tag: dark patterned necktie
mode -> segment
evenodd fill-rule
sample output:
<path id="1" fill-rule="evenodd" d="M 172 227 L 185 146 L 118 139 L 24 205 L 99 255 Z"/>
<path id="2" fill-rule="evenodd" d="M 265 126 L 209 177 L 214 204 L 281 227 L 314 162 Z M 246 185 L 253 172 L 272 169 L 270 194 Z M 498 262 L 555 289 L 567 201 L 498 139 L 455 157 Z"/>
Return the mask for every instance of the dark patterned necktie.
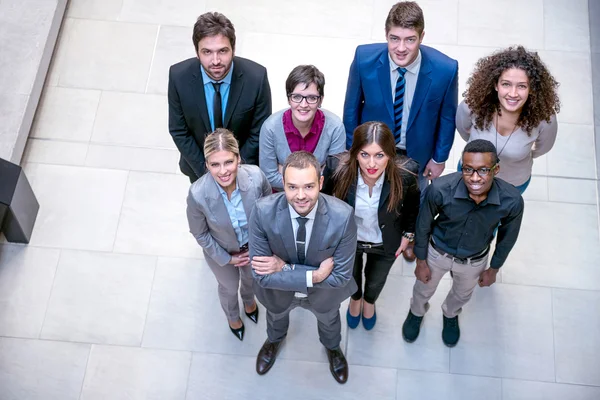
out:
<path id="1" fill-rule="evenodd" d="M 394 135 L 396 144 L 401 141 L 401 134 L 403 111 L 404 101 L 405 85 L 406 81 L 404 75 L 406 71 L 406 68 L 398 67 L 397 69 L 399 76 L 396 83 L 394 103 L 394 112 L 395 124 Z"/>
<path id="2" fill-rule="evenodd" d="M 309 219 L 305 217 L 297 217 L 298 225 L 299 223 L 296 239 L 297 255 L 299 264 L 304 264 L 305 260 L 305 251 L 306 229 L 306 223 Z"/>
<path id="3" fill-rule="evenodd" d="M 213 100 L 213 111 L 214 127 L 215 129 L 223 127 L 222 112 L 222 102 L 220 90 L 220 87 L 223 82 L 211 82 L 214 88 L 215 92 Z"/>

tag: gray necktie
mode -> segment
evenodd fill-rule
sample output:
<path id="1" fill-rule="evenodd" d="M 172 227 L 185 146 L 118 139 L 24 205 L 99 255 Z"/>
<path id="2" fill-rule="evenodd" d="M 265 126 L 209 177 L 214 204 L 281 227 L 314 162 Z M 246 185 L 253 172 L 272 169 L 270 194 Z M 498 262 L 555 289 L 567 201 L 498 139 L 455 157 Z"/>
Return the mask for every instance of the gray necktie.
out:
<path id="1" fill-rule="evenodd" d="M 297 217 L 298 225 L 299 223 L 296 239 L 297 255 L 299 264 L 304 264 L 305 260 L 305 251 L 306 229 L 306 223 L 309 219 L 305 217 Z"/>

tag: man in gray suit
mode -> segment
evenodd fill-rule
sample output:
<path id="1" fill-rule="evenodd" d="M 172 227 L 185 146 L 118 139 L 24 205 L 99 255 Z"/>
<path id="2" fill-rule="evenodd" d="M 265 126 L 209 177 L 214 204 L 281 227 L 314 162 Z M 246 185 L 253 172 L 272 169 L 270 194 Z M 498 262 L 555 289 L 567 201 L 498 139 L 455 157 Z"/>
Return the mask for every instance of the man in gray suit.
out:
<path id="1" fill-rule="evenodd" d="M 323 182 L 319 161 L 310 153 L 302 151 L 291 154 L 286 160 L 283 170 L 284 192 L 271 195 L 259 200 L 250 217 L 249 250 L 253 270 L 255 295 L 267 310 L 267 338 L 257 356 L 256 369 L 259 375 L 265 374 L 274 365 L 278 350 L 287 333 L 290 311 L 299 306 L 309 310 L 317 317 L 320 341 L 326 348 L 332 375 L 340 383 L 346 383 L 348 376 L 348 365 L 340 346 L 341 338 L 340 303 L 357 290 L 357 286 L 352 276 L 356 247 L 357 234 L 353 209 L 341 200 L 320 193 Z"/>

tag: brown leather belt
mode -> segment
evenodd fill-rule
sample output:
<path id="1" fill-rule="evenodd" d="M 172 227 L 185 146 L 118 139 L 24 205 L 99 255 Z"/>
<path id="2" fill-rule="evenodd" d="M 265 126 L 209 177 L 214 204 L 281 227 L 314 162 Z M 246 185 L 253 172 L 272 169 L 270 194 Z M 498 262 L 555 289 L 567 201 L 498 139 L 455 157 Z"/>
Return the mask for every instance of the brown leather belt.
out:
<path id="1" fill-rule="evenodd" d="M 482 251 L 470 257 L 463 258 L 452 255 L 448 253 L 444 250 L 439 247 L 431 239 L 430 243 L 433 248 L 442 255 L 450 259 L 459 264 L 465 264 L 475 262 L 480 260 L 484 258 L 489 252 L 489 246 Z"/>

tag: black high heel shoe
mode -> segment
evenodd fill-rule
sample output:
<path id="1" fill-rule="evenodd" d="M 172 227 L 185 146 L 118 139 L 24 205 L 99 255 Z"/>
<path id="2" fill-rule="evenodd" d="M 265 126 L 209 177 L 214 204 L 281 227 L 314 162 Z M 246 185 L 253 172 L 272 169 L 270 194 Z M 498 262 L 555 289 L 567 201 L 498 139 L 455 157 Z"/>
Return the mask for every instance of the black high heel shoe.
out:
<path id="1" fill-rule="evenodd" d="M 243 341 L 245 331 L 245 327 L 242 322 L 242 326 L 241 327 L 237 329 L 231 328 L 231 326 L 229 326 L 230 329 L 233 334 L 241 341 Z"/>
<path id="2" fill-rule="evenodd" d="M 246 316 L 255 323 L 258 323 L 259 309 L 257 305 L 256 304 L 256 308 L 253 312 L 247 313 L 249 312 L 245 312 Z"/>

